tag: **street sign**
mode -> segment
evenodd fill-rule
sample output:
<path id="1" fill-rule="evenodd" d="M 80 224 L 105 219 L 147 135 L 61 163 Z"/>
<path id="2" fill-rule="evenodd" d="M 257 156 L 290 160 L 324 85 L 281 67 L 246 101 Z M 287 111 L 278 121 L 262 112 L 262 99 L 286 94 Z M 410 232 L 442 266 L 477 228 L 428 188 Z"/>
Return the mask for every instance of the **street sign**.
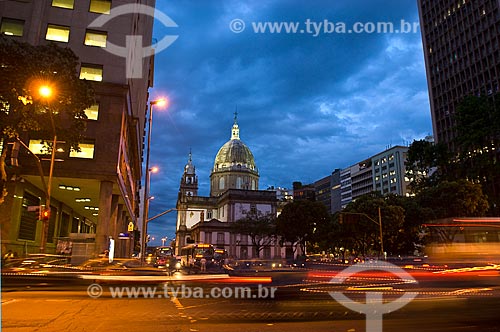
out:
<path id="1" fill-rule="evenodd" d="M 28 212 L 38 212 L 40 210 L 40 206 L 28 206 L 27 209 Z"/>
<path id="2" fill-rule="evenodd" d="M 119 233 L 119 237 L 117 238 L 122 239 L 126 239 L 126 240 L 130 239 L 130 234 L 126 233 Z"/>

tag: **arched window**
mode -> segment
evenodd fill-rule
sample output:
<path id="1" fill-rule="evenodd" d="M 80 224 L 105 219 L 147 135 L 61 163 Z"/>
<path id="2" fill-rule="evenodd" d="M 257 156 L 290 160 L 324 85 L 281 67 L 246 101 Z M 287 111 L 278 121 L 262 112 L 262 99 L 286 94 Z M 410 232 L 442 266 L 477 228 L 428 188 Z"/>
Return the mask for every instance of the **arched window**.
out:
<path id="1" fill-rule="evenodd" d="M 236 189 L 242 189 L 242 179 L 241 177 L 237 177 L 236 185 Z"/>
<path id="2" fill-rule="evenodd" d="M 221 177 L 219 180 L 219 189 L 224 189 L 225 187 L 225 181 L 224 177 Z"/>
<path id="3" fill-rule="evenodd" d="M 256 190 L 256 182 L 253 178 L 251 182 L 252 190 Z"/>

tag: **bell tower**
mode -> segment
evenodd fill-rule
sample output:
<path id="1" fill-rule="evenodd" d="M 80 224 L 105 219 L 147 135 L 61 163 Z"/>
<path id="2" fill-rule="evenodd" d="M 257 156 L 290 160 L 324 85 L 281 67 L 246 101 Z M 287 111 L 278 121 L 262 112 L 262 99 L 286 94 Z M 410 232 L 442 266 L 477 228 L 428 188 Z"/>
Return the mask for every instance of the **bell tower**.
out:
<path id="1" fill-rule="evenodd" d="M 179 198 L 186 197 L 198 196 L 198 179 L 195 170 L 195 168 L 192 162 L 192 154 L 190 150 L 188 163 L 185 166 L 183 174 L 181 180 L 179 192 L 181 197 Z"/>

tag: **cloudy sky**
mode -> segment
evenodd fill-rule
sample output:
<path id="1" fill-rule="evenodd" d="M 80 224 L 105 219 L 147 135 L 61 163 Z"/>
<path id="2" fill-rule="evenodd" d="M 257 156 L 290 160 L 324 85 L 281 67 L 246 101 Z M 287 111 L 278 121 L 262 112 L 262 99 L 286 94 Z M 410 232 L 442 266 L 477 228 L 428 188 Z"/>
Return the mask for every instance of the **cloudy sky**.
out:
<path id="1" fill-rule="evenodd" d="M 335 168 L 344 168 L 384 150 L 389 145 L 403 145 L 431 134 L 432 130 L 420 30 L 408 33 L 341 33 L 352 29 L 357 21 L 369 30 L 379 22 L 391 22 L 396 30 L 400 30 L 401 22 L 418 23 L 416 0 L 346 0 L 203 1 L 157 0 L 157 9 L 170 17 L 179 27 L 167 27 L 156 19 L 153 38 L 158 41 L 168 35 L 177 35 L 178 39 L 169 47 L 156 55 L 154 87 L 151 91 L 151 97 L 167 96 L 170 102 L 167 110 L 154 109 L 150 163 L 159 167 L 161 172 L 151 175 L 151 193 L 155 198 L 150 205 L 150 217 L 175 206 L 180 179 L 191 148 L 199 180 L 199 195 L 208 196 L 210 171 L 219 148 L 229 139 L 236 106 L 241 139 L 253 152 L 260 175 L 260 190 L 272 186 L 291 187 L 293 181 L 311 183 L 330 174 Z M 163 236 L 174 237 L 176 212 L 150 222 L 148 230 L 158 244 Z M 257 32 L 267 21 L 282 26 L 281 32 Z M 290 30 L 286 33 L 285 22 Z"/>

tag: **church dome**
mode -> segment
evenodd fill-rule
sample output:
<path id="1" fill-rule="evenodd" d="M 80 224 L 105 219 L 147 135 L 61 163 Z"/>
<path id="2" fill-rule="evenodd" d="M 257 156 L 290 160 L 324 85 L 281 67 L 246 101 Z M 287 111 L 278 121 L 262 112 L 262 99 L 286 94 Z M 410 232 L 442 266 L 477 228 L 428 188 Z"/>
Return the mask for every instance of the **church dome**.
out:
<path id="1" fill-rule="evenodd" d="M 239 129 L 235 112 L 235 117 L 231 132 L 231 139 L 220 148 L 215 158 L 214 166 L 210 176 L 211 180 L 211 188 L 210 195 L 213 197 L 217 196 L 229 189 L 258 190 L 259 175 L 255 163 L 253 154 L 247 146 L 240 140 L 239 133 Z"/>
<path id="2" fill-rule="evenodd" d="M 215 158 L 213 171 L 215 172 L 233 169 L 231 170 L 242 171 L 248 170 L 252 172 L 258 173 L 252 152 L 240 139 L 239 134 L 239 129 L 235 115 L 234 122 L 231 133 L 231 139 L 220 148 Z"/>
<path id="3" fill-rule="evenodd" d="M 214 171 L 227 168 L 235 167 L 244 169 L 245 168 L 253 171 L 257 171 L 253 155 L 249 148 L 239 139 L 231 139 L 222 146 L 219 150 L 215 158 Z"/>

